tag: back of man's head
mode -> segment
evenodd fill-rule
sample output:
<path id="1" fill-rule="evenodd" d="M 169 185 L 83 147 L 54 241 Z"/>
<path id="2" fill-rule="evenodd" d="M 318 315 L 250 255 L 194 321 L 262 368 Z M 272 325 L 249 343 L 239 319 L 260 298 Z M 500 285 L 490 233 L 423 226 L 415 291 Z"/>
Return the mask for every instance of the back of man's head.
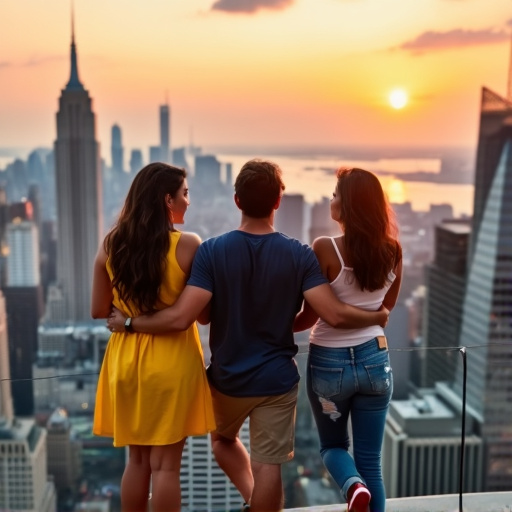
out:
<path id="1" fill-rule="evenodd" d="M 235 183 L 235 193 L 238 199 L 238 204 L 243 213 L 250 217 L 257 218 L 264 218 L 270 216 L 285 188 L 282 178 L 282 172 L 278 165 L 272 162 L 258 159 L 253 159 L 244 164 L 237 177 Z"/>

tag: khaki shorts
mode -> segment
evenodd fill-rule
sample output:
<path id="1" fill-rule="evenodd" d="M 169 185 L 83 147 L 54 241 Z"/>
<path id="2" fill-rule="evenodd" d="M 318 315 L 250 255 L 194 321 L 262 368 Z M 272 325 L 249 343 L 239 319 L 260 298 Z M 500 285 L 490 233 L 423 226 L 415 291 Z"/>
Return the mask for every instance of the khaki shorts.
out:
<path id="1" fill-rule="evenodd" d="M 217 428 L 216 433 L 231 440 L 236 438 L 246 418 L 250 417 L 250 455 L 252 460 L 262 463 L 273 464 L 281 464 L 292 459 L 294 454 L 295 419 L 298 388 L 298 383 L 287 393 L 282 395 L 258 397 L 234 397 L 226 395 L 211 387 L 211 391 Z"/>

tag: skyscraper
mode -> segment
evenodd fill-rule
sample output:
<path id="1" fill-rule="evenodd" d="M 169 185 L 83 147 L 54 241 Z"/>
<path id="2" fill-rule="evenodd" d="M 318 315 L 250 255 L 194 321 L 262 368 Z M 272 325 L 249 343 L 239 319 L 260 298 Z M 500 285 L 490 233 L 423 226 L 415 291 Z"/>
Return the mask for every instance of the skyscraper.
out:
<path id="1" fill-rule="evenodd" d="M 221 164 L 214 155 L 197 155 L 194 160 L 195 164 L 194 167 L 195 171 L 194 176 L 194 184 L 197 186 L 201 193 L 211 193 L 222 188 L 221 181 Z"/>
<path id="2" fill-rule="evenodd" d="M 512 356 L 512 134 L 512 126 L 504 125 L 501 131 L 502 141 L 494 141 L 503 148 L 500 159 L 492 176 L 480 216 L 474 219 L 474 233 L 473 254 L 469 268 L 463 305 L 460 344 L 471 348 L 467 353 L 467 394 L 468 412 L 481 424 L 481 433 L 485 446 L 485 478 L 484 487 L 488 492 L 509 490 L 512 486 L 512 400 L 512 367 L 510 363 Z M 458 396 L 462 396 L 464 372 L 459 361 L 454 388 Z M 475 189 L 475 207 L 478 194 Z"/>
<path id="3" fill-rule="evenodd" d="M 474 215 L 470 225 L 447 223 L 437 228 L 435 261 L 427 268 L 426 346 L 434 349 L 449 346 L 467 347 L 467 421 L 475 426 L 473 433 L 482 439 L 483 448 L 481 470 L 484 476 L 482 486 L 488 492 L 509 490 L 512 486 L 512 388 L 512 368 L 510 364 L 512 354 L 512 100 L 504 98 L 484 87 L 482 91 L 474 193 Z M 442 400 L 451 404 L 456 411 L 461 411 L 464 388 L 464 361 L 459 351 L 432 350 L 427 353 L 426 385 L 434 384 Z"/>
<path id="4" fill-rule="evenodd" d="M 468 221 L 464 222 L 448 221 L 435 227 L 435 248 L 434 261 L 426 266 L 425 276 L 427 292 L 423 322 L 423 333 L 427 350 L 425 356 L 425 365 L 421 385 L 430 387 L 440 381 L 452 381 L 459 356 L 458 352 L 441 350 L 442 347 L 458 346 L 459 340 L 462 312 L 462 306 L 466 283 L 468 243 L 471 228 Z"/>
<path id="5" fill-rule="evenodd" d="M 67 411 L 61 408 L 57 408 L 50 416 L 46 425 L 47 435 L 48 471 L 53 477 L 57 491 L 71 491 L 76 489 L 81 472 L 81 442 L 75 438 L 72 432 L 70 419 L 68 417 Z"/>
<path id="6" fill-rule="evenodd" d="M 184 510 L 221 512 L 228 510 L 236 510 L 241 508 L 242 499 L 239 492 L 220 468 L 215 460 L 212 449 L 210 435 L 203 436 L 189 437 L 184 448 L 181 467 L 180 476 L 182 495 L 182 505 Z M 243 425 L 240 432 L 240 441 L 249 449 L 249 431 L 248 420 Z"/>
<path id="7" fill-rule="evenodd" d="M 13 380 L 11 388 L 16 416 L 31 416 L 34 412 L 33 386 L 31 381 L 32 375 L 32 366 L 36 359 L 39 321 L 43 313 L 43 299 L 40 275 L 39 244 L 38 230 L 34 222 L 28 218 L 24 219 L 18 215 L 23 212 L 23 207 L 30 211 L 29 202 L 12 205 L 11 212 L 15 216 L 12 222 L 7 226 L 7 242 L 9 249 L 9 254 L 7 258 L 7 284 L 3 290 L 8 318 L 8 325 L 10 356 L 10 370 Z"/>
<path id="8" fill-rule="evenodd" d="M 15 510 L 26 512 L 53 512 L 57 511 L 56 502 L 56 494 L 53 482 L 48 481 L 47 469 L 46 430 L 37 426 L 34 419 L 16 419 L 10 424 L 0 423 L 0 511 Z"/>
<path id="9" fill-rule="evenodd" d="M 461 453 L 460 436 L 460 411 L 445 402 L 435 389 L 405 400 L 392 400 L 386 422 L 382 454 L 383 474 L 388 498 L 456 493 L 458 489 L 458 467 Z M 472 434 L 473 426 L 468 422 L 466 426 L 467 435 L 464 450 L 465 459 L 467 468 L 464 475 L 464 492 L 480 492 L 482 485 L 482 439 Z"/>
<path id="10" fill-rule="evenodd" d="M 129 164 L 130 170 L 131 175 L 134 176 L 143 166 L 143 161 L 142 154 L 141 150 L 137 149 L 133 149 L 131 152 L 130 160 Z"/>
<path id="11" fill-rule="evenodd" d="M 169 163 L 170 153 L 170 107 L 166 104 L 160 106 L 160 158 L 162 162 Z"/>
<path id="12" fill-rule="evenodd" d="M 330 201 L 328 197 L 323 197 L 319 202 L 315 202 L 311 207 L 310 216 L 309 239 L 309 243 L 312 243 L 317 237 L 324 236 L 338 236 L 341 232 L 338 224 L 331 218 L 330 211 Z"/>
<path id="13" fill-rule="evenodd" d="M 74 32 L 72 27 L 71 56 L 71 70 L 69 80 L 59 99 L 59 110 L 57 114 L 57 137 L 54 147 L 55 156 L 58 224 L 57 235 L 58 244 L 57 255 L 57 273 L 58 285 L 62 293 L 64 317 L 55 320 L 85 321 L 90 319 L 90 311 L 92 272 L 93 264 L 102 233 L 102 220 L 101 201 L 102 197 L 99 146 L 96 140 L 95 115 L 92 110 L 92 101 L 87 91 L 79 80 Z"/>
<path id="14" fill-rule="evenodd" d="M 276 230 L 285 234 L 290 237 L 294 238 L 301 241 L 305 241 L 304 232 L 304 209 L 305 207 L 304 196 L 300 194 L 284 194 L 281 199 L 280 206 L 275 215 L 275 224 Z"/>
<path id="15" fill-rule="evenodd" d="M 471 260 L 481 221 L 491 185 L 493 181 L 497 166 L 502 153 L 505 139 L 504 132 L 510 130 L 509 121 L 512 115 L 512 99 L 506 99 L 483 86 L 481 97 L 480 122 L 476 162 L 473 219 L 473 225 L 471 243 L 470 260 Z"/>
<path id="16" fill-rule="evenodd" d="M 7 242 L 10 253 L 7 259 L 7 286 L 24 286 L 33 287 L 40 285 L 39 239 L 37 227 L 33 221 L 24 221 L 16 217 L 7 227 Z"/>
<path id="17" fill-rule="evenodd" d="M 33 419 L 14 418 L 9 379 L 10 375 L 9 358 L 7 354 L 7 332 L 6 311 L 4 299 L 0 291 L 0 510 L 22 510 L 26 512 L 56 512 L 56 495 L 53 483 L 48 481 L 46 467 L 46 431 L 38 427 Z"/>
<path id="18" fill-rule="evenodd" d="M 111 131 L 111 163 L 114 174 L 119 174 L 123 172 L 124 168 L 124 150 L 122 144 L 122 139 L 121 128 L 117 124 L 113 124 Z"/>

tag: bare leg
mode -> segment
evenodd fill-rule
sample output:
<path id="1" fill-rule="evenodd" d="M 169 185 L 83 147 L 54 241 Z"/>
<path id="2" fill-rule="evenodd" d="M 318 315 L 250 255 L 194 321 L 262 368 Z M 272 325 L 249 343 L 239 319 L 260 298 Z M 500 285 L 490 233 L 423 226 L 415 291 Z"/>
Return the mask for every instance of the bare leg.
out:
<path id="1" fill-rule="evenodd" d="M 212 433 L 211 436 L 213 453 L 219 466 L 229 478 L 238 490 L 246 503 L 251 502 L 251 498 L 254 486 L 254 482 L 249 455 L 245 447 L 238 437 L 233 441 L 216 433 Z"/>
<path id="2" fill-rule="evenodd" d="M 282 481 L 281 464 L 268 464 L 252 461 L 252 470 L 254 477 L 254 488 L 251 501 L 251 512 L 275 512 L 283 510 L 284 504 L 284 495 Z"/>
<path id="3" fill-rule="evenodd" d="M 186 438 L 181 441 L 172 445 L 158 446 L 152 446 L 150 454 L 150 463 L 152 478 L 152 498 L 151 503 L 153 512 L 179 512 L 181 508 L 180 469 L 183 449 Z"/>
<path id="4" fill-rule="evenodd" d="M 149 494 L 149 487 L 151 471 L 149 461 L 150 447 L 145 446 L 131 445 L 129 448 L 129 459 L 124 471 L 121 483 L 121 506 L 123 512 L 145 512 L 147 509 Z"/>

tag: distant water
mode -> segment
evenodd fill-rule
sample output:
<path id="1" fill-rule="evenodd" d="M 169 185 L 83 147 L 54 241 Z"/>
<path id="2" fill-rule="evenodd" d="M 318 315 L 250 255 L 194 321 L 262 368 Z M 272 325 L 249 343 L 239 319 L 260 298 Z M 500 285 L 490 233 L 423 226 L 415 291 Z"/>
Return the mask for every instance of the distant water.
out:
<path id="1" fill-rule="evenodd" d="M 441 158 L 386 158 L 371 160 L 342 160 L 331 156 L 323 157 L 279 155 L 218 153 L 217 158 L 223 163 L 231 163 L 234 178 L 244 163 L 255 156 L 275 161 L 282 169 L 286 188 L 285 193 L 302 194 L 308 203 L 318 202 L 323 197 L 331 197 L 335 184 L 335 169 L 341 166 L 357 166 L 377 174 L 391 202 L 398 203 L 410 202 L 414 211 L 428 211 L 431 204 L 452 204 L 455 217 L 472 214 L 474 186 L 470 184 L 450 184 L 425 181 L 407 181 L 401 178 L 401 174 L 406 173 L 420 172 L 436 174 L 441 170 Z"/>

